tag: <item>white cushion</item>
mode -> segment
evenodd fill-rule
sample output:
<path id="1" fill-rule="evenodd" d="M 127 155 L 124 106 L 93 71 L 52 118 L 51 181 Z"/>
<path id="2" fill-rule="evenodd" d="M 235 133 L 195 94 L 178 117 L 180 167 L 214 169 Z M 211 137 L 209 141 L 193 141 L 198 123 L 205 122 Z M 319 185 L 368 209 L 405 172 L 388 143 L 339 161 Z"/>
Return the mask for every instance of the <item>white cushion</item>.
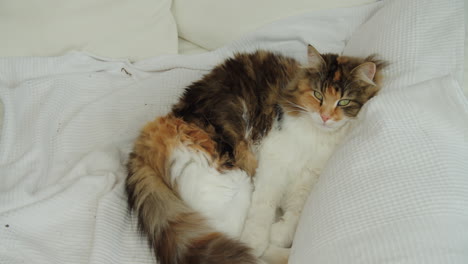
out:
<path id="1" fill-rule="evenodd" d="M 360 114 L 358 126 L 347 138 L 330 160 L 310 196 L 304 211 L 296 234 L 290 263 L 325 263 L 329 264 L 346 263 L 394 263 L 407 264 L 430 263 L 468 263 L 468 104 L 460 89 L 463 73 L 463 1 L 396 0 L 389 1 L 353 34 L 344 50 L 344 54 L 362 56 L 375 52 L 392 63 L 385 71 L 387 81 L 380 94 L 370 101 Z"/>
<path id="2" fill-rule="evenodd" d="M 177 31 L 175 22 L 170 10 L 172 0 L 103 0 L 99 1 L 91 0 L 70 1 L 56 0 L 29 1 L 3 0 L 0 6 L 0 33 L 2 37 L 0 44 L 0 56 L 56 56 L 71 50 L 77 50 L 86 51 L 101 56 L 116 58 L 128 58 L 135 60 L 166 53 L 177 54 Z"/>
<path id="3" fill-rule="evenodd" d="M 464 59 L 464 83 L 463 87 L 465 96 L 468 98 L 468 20 L 466 17 L 468 17 L 468 8 L 465 8 L 465 42 Z"/>
<path id="4" fill-rule="evenodd" d="M 181 38 L 179 38 L 178 41 L 178 53 L 186 55 L 197 54 L 208 52 L 209 51 L 193 43 Z"/>
<path id="5" fill-rule="evenodd" d="M 336 0 L 304 0 L 282 1 L 257 0 L 253 1 L 249 0 L 222 1 L 216 0 L 174 0 L 173 7 L 173 12 L 177 22 L 179 36 L 204 48 L 210 50 L 216 49 L 240 36 L 272 21 L 294 15 L 316 10 L 358 5 L 373 2 L 377 0 L 350 0 L 346 1 Z"/>
<path id="6" fill-rule="evenodd" d="M 312 193 L 306 206 L 295 239 L 290 264 L 316 263 L 338 264 L 377 263 L 381 264 L 394 263 L 404 264 L 437 263 L 468 264 L 468 141 L 468 106 L 456 81 L 449 77 L 424 82 L 399 91 L 394 90 L 374 98 L 362 115 L 362 124 L 350 134 L 346 143 L 340 147 L 331 159 Z"/>
<path id="7" fill-rule="evenodd" d="M 449 74 L 453 74 L 461 86 L 463 82 L 464 42 L 463 1 L 459 0 L 442 1 L 426 0 L 412 1 L 397 0 L 393 1 L 385 1 L 384 7 L 373 15 L 370 19 L 354 32 L 343 51 L 344 55 L 365 56 L 376 52 L 391 63 L 385 72 L 388 81 L 386 87 L 396 87 L 403 88 L 408 85 Z"/>

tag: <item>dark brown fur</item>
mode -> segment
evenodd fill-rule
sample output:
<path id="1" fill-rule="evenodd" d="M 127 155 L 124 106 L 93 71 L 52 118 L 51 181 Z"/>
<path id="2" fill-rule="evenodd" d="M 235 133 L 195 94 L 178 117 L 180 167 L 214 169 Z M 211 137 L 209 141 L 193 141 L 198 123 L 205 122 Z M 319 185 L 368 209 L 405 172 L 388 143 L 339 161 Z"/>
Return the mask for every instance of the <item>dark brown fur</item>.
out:
<path id="1" fill-rule="evenodd" d="M 257 263 L 257 259 L 251 254 L 249 248 L 217 231 L 208 226 L 202 216 L 187 206 L 181 199 L 175 186 L 171 185 L 169 172 L 171 165 L 168 158 L 175 147 L 182 144 L 204 153 L 209 157 L 212 166 L 220 171 L 232 168 L 241 168 L 253 176 L 258 163 L 251 150 L 251 146 L 262 139 L 285 114 L 296 115 L 300 112 L 297 106 L 328 112 L 333 111 L 337 119 L 347 116 L 355 117 L 362 105 L 378 91 L 380 84 L 380 71 L 385 64 L 372 57 L 363 59 L 343 57 L 333 54 L 322 55 L 320 63 L 312 67 L 302 67 L 296 60 L 266 51 L 259 51 L 250 54 L 239 54 L 216 67 L 202 79 L 190 85 L 168 115 L 157 119 L 146 126 L 137 140 L 128 162 L 128 175 L 126 186 L 130 208 L 137 212 L 140 229 L 146 234 L 161 264 L 224 264 Z M 334 100 L 345 97 L 353 100 L 348 106 L 337 109 L 322 109 L 322 101 L 312 97 L 314 89 L 322 92 L 326 100 Z M 372 80 L 375 84 L 367 82 L 356 75 L 356 68 L 366 62 L 375 63 L 377 71 Z"/>
<path id="2" fill-rule="evenodd" d="M 187 88 L 180 101 L 173 108 L 174 115 L 188 121 L 194 123 L 206 131 L 210 131 L 212 137 L 218 144 L 218 152 L 227 155 L 231 166 L 235 165 L 241 167 L 252 175 L 256 167 L 253 157 L 247 146 L 260 139 L 270 130 L 275 119 L 280 113 L 277 106 L 279 97 L 287 84 L 298 72 L 300 66 L 296 60 L 264 51 L 259 51 L 252 54 L 239 54 L 217 67 L 200 81 L 196 82 Z M 243 119 L 244 107 L 247 107 L 248 119 L 253 122 L 247 125 Z M 248 125 L 252 128 L 251 137 L 246 140 L 244 135 Z M 250 159 L 243 159 L 246 155 Z"/>

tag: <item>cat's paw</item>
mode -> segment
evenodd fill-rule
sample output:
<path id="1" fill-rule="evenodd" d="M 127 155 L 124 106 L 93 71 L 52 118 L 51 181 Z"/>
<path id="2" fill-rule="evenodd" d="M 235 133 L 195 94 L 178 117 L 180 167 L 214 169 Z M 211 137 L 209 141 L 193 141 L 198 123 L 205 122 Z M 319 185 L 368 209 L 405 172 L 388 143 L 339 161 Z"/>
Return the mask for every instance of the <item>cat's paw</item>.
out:
<path id="1" fill-rule="evenodd" d="M 243 241 L 250 247 L 254 250 L 251 252 L 257 257 L 261 257 L 265 251 L 268 245 L 268 239 L 262 239 L 253 235 L 250 236 L 246 237 L 245 236 Z"/>
<path id="2" fill-rule="evenodd" d="M 269 264 L 287 264 L 288 262 L 289 257 L 290 253 L 290 248 L 286 248 L 278 247 L 274 245 L 270 244 L 261 258 L 263 261 Z"/>
<path id="3" fill-rule="evenodd" d="M 267 229 L 264 228 L 264 226 L 258 226 L 258 228 L 251 228 L 244 230 L 244 231 L 241 236 L 240 240 L 244 243 L 246 244 L 253 249 L 252 253 L 256 256 L 258 257 L 262 256 L 269 244 L 269 236 L 268 238 L 269 233 Z"/>
<path id="4" fill-rule="evenodd" d="M 271 228 L 270 235 L 270 242 L 274 245 L 279 246 L 277 247 L 287 248 L 291 247 L 294 234 L 294 232 L 291 232 L 291 229 L 287 222 L 286 222 L 282 220 L 273 224 Z"/>

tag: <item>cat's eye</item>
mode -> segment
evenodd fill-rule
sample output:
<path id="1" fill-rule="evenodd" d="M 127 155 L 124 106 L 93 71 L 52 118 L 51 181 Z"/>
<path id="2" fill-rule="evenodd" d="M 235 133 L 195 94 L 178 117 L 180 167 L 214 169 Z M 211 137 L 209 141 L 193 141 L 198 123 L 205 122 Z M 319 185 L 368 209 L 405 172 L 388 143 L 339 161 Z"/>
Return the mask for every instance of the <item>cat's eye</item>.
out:
<path id="1" fill-rule="evenodd" d="M 339 101 L 338 102 L 338 106 L 345 106 L 349 104 L 350 102 L 350 100 L 344 99 Z"/>
<path id="2" fill-rule="evenodd" d="M 321 101 L 322 99 L 323 101 L 323 97 L 322 94 L 317 91 L 313 91 L 315 92 L 313 93 L 316 98 Z"/>

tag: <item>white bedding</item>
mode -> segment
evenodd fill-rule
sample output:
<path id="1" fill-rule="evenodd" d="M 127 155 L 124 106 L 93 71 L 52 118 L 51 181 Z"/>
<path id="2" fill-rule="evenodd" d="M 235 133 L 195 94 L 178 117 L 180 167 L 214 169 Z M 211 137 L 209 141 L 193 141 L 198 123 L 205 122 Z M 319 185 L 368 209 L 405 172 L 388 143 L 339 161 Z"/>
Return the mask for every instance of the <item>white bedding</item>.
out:
<path id="1" fill-rule="evenodd" d="M 178 54 L 188 55 L 197 54 L 208 52 L 208 50 L 201 47 L 195 44 L 184 39 L 179 37 L 178 40 Z"/>
<path id="2" fill-rule="evenodd" d="M 0 96 L 5 108 L 5 118 L 0 144 L 0 263 L 154 263 L 154 259 L 146 246 L 146 241 L 136 233 L 135 219 L 127 213 L 123 183 L 125 176 L 124 164 L 133 140 L 144 123 L 167 111 L 184 87 L 204 74 L 234 51 L 246 51 L 261 48 L 273 50 L 304 60 L 306 43 L 312 43 L 320 52 L 342 52 L 356 30 L 379 10 L 386 8 L 405 8 L 407 1 L 400 0 L 387 5 L 378 3 L 366 6 L 317 12 L 295 17 L 272 24 L 222 49 L 209 53 L 186 56 L 174 55 L 157 57 L 133 64 L 123 61 L 111 61 L 75 52 L 60 57 L 42 58 L 0 59 Z M 443 45 L 449 45 L 450 64 L 433 64 L 440 69 L 438 75 L 455 74 L 461 84 L 462 61 L 457 59 L 462 53 L 462 44 L 456 39 L 446 39 Z M 294 263 L 306 263 L 308 238 L 299 237 L 292 259 Z M 388 73 L 396 78 L 401 76 L 397 66 L 389 68 Z M 423 13 L 410 14 L 415 21 L 428 19 Z M 458 92 L 456 88 L 447 90 L 448 95 L 453 96 Z M 450 20 L 461 21 L 462 17 L 455 13 Z M 401 88 L 396 81 L 393 87 L 396 93 Z M 433 157 L 421 157 L 430 163 Z M 409 42 L 403 50 L 413 48 Z M 459 189 L 460 193 L 466 194 L 466 189 Z M 467 113 L 457 112 L 461 117 Z M 387 53 L 392 57 L 399 54 Z M 424 7 L 427 1 L 420 1 Z M 390 57 L 396 61 L 402 58 Z M 427 76 L 427 80 L 437 76 Z M 391 152 L 387 155 L 399 155 Z"/>
<path id="3" fill-rule="evenodd" d="M 468 105 L 464 99 L 458 84 L 450 75 L 407 86 L 402 91 L 392 90 L 378 96 L 361 113 L 362 124 L 348 136 L 348 141 L 338 149 L 311 195 L 303 213 L 300 226 L 295 238 L 294 253 L 289 263 L 362 263 L 437 264 L 441 263 L 462 264 L 468 263 Z"/>
<path id="4" fill-rule="evenodd" d="M 162 54 L 177 54 L 177 26 L 171 9 L 173 0 L 104 0 L 100 1 L 90 0 L 71 1 L 53 0 L 30 1 L 2 0 L 0 4 L 0 34 L 2 38 L 0 45 L 0 57 L 7 56 L 57 56 L 71 50 L 79 50 L 113 58 L 128 58 L 133 61 L 151 57 Z"/>

